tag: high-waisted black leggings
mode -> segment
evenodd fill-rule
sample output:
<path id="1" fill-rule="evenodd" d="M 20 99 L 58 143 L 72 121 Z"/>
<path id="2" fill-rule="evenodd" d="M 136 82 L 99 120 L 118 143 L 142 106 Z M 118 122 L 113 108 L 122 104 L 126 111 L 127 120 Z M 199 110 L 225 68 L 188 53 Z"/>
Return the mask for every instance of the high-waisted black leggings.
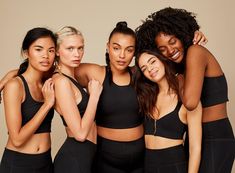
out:
<path id="1" fill-rule="evenodd" d="M 145 173 L 187 173 L 188 171 L 188 163 L 187 159 L 183 145 L 179 145 L 177 146 L 171 147 L 164 149 L 146 149 L 145 156 Z"/>
<path id="2" fill-rule="evenodd" d="M 97 144 L 97 150 L 95 162 L 94 167 L 94 172 L 97 173 L 143 173 L 144 159 L 144 151 L 145 149 L 144 138 L 141 138 L 135 141 L 128 142 L 124 142 L 114 141 L 100 137 L 98 135 Z"/>
<path id="3" fill-rule="evenodd" d="M 87 140 L 85 142 L 81 142 L 77 141 L 73 138 L 68 137 L 56 155 L 54 161 L 54 172 L 57 173 L 91 173 L 92 163 L 95 155 L 96 149 L 96 144 L 93 143 Z"/>
<path id="4" fill-rule="evenodd" d="M 10 150 L 10 149 L 5 148 L 1 162 L 0 167 L 0 173 L 53 173 L 53 168 L 51 154 L 51 150 L 48 150 L 47 152 L 39 154 L 30 154 L 22 153 Z"/>
<path id="5" fill-rule="evenodd" d="M 234 136 L 231 125 L 228 118 L 224 119 L 218 120 L 210 122 L 204 123 L 203 122 L 202 128 L 203 126 L 202 148 L 202 155 L 199 173 L 231 173 L 231 171 L 235 156 L 235 141 Z"/>

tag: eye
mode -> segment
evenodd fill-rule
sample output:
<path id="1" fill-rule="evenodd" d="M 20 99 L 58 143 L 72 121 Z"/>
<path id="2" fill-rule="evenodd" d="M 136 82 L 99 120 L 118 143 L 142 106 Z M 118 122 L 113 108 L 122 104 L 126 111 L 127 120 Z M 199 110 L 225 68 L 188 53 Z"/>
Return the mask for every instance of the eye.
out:
<path id="1" fill-rule="evenodd" d="M 117 47 L 113 47 L 114 50 L 119 50 L 119 48 Z"/>
<path id="2" fill-rule="evenodd" d="M 35 50 L 39 52 L 39 51 L 43 50 L 40 48 L 36 48 Z"/>
<path id="3" fill-rule="evenodd" d="M 128 51 L 127 49 L 128 53 L 133 53 L 134 51 L 134 49 L 128 49 Z"/>
<path id="4" fill-rule="evenodd" d="M 69 47 L 67 48 L 69 51 L 73 51 L 75 49 L 73 47 Z"/>
<path id="5" fill-rule="evenodd" d="M 54 53 L 55 51 L 56 50 L 52 49 L 48 51 L 51 53 Z"/>
<path id="6" fill-rule="evenodd" d="M 176 43 L 176 39 L 174 38 L 172 38 L 169 42 L 169 44 L 173 45 L 174 44 Z"/>
<path id="7" fill-rule="evenodd" d="M 150 61 L 150 64 L 153 64 L 157 61 L 154 59 Z"/>
<path id="8" fill-rule="evenodd" d="M 84 47 L 79 47 L 78 49 L 79 51 L 83 51 L 84 49 Z"/>

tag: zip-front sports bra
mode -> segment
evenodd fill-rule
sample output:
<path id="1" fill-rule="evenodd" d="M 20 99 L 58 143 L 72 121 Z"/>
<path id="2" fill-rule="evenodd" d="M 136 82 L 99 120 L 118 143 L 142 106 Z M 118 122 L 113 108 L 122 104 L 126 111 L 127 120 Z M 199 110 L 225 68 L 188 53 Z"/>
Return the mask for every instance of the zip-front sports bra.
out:
<path id="1" fill-rule="evenodd" d="M 182 104 L 181 102 L 178 102 L 174 110 L 171 112 L 165 115 L 159 119 L 158 120 L 154 120 L 154 119 L 148 116 L 146 116 L 144 121 L 145 135 L 150 135 L 159 136 L 172 139 L 183 139 L 183 136 L 185 132 L 187 129 L 187 125 L 182 122 L 179 118 L 179 114 L 178 114 Z"/>
<path id="2" fill-rule="evenodd" d="M 96 117 L 96 122 L 98 126 L 117 129 L 122 129 L 136 127 L 142 123 L 142 117 L 139 112 L 139 107 L 136 93 L 134 89 L 131 85 L 131 84 L 124 86 L 119 86 L 112 81 L 110 81 L 109 76 L 110 74 L 106 66 L 106 71 L 105 78 L 103 84 L 103 90 L 100 97 L 97 108 Z M 130 69 L 129 71 L 130 75 L 132 75 Z"/>
<path id="3" fill-rule="evenodd" d="M 201 102 L 203 107 L 207 107 L 215 105 L 229 101 L 228 100 L 228 89 L 226 79 L 224 75 L 220 75 L 222 76 L 214 77 L 204 77 L 203 87 L 202 89 L 201 98 Z"/>
<path id="4" fill-rule="evenodd" d="M 22 75 L 19 75 L 23 83 L 25 91 L 25 99 L 23 103 L 21 105 L 22 123 L 22 127 L 23 126 L 33 118 L 34 116 L 38 111 L 43 104 L 43 102 L 39 102 L 34 100 L 31 95 L 30 92 L 28 85 L 25 79 Z M 54 110 L 52 107 L 41 124 L 36 131 L 35 134 L 40 133 L 51 132 L 51 122 L 53 118 L 54 114 Z"/>

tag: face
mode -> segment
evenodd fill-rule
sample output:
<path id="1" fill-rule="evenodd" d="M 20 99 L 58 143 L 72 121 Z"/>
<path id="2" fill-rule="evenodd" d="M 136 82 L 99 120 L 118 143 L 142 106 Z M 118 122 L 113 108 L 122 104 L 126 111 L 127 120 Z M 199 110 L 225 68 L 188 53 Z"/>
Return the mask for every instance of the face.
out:
<path id="1" fill-rule="evenodd" d="M 30 46 L 28 50 L 24 52 L 25 56 L 27 57 L 29 61 L 29 65 L 35 69 L 36 69 L 43 72 L 48 71 L 51 67 L 53 63 L 55 56 L 55 45 L 53 41 L 50 37 L 46 37 L 44 38 L 40 38 L 33 42 Z"/>
<path id="2" fill-rule="evenodd" d="M 142 53 L 139 59 L 138 63 L 141 70 L 145 77 L 153 82 L 159 83 L 158 82 L 164 77 L 165 73 L 165 68 L 163 63 L 154 55 L 153 55 L 146 53 Z"/>
<path id="3" fill-rule="evenodd" d="M 79 66 L 80 63 L 84 53 L 84 40 L 82 36 L 80 35 L 72 35 L 68 36 L 64 36 L 66 37 L 62 38 L 62 42 L 61 42 L 57 51 L 57 56 L 59 56 L 59 63 L 63 68 L 63 66 L 70 67 L 74 68 Z"/>
<path id="4" fill-rule="evenodd" d="M 134 40 L 133 36 L 119 33 L 115 33 L 111 38 L 108 44 L 107 43 L 107 48 L 109 55 L 110 61 L 110 65 L 113 70 L 126 70 L 126 69 L 129 65 L 131 62 L 134 55 L 135 49 L 135 38 Z"/>
<path id="5" fill-rule="evenodd" d="M 180 40 L 173 35 L 168 35 L 162 32 L 158 34 L 155 39 L 155 43 L 157 46 L 157 47 L 163 55 L 172 61 L 176 62 L 174 63 L 179 63 L 183 60 L 184 54 L 184 49 L 182 44 Z"/>

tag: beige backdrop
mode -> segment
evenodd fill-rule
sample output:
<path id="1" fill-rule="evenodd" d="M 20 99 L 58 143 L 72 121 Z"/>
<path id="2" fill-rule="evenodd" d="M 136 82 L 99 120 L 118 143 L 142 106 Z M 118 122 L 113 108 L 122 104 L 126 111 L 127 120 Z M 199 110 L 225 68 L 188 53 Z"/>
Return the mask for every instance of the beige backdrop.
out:
<path id="1" fill-rule="evenodd" d="M 39 26 L 48 27 L 55 31 L 61 27 L 67 25 L 71 25 L 80 29 L 84 33 L 86 47 L 83 62 L 90 62 L 104 64 L 104 60 L 105 46 L 110 32 L 117 22 L 121 20 L 127 21 L 130 27 L 134 29 L 141 24 L 141 20 L 146 18 L 148 14 L 168 6 L 180 8 L 184 8 L 197 14 L 197 18 L 202 30 L 210 41 L 206 46 L 217 58 L 226 74 L 229 86 L 229 96 L 230 100 L 228 104 L 228 114 L 232 123 L 233 128 L 235 128 L 235 98 L 234 63 L 234 53 L 235 49 L 234 44 L 235 38 L 234 34 L 235 30 L 235 0 L 174 0 L 120 0 L 116 1 L 112 0 L 102 0 L 96 1 L 86 0 L 48 0 L 0 0 L 0 46 L 1 60 L 0 77 L 2 77 L 5 73 L 11 69 L 17 68 L 22 60 L 20 56 L 20 49 L 21 43 L 26 32 L 31 28 Z M 53 157 L 63 142 L 65 138 L 64 128 L 58 115 L 56 114 L 53 120 L 52 131 L 52 153 Z M 0 158 L 6 144 L 7 132 L 4 116 L 3 105 L 0 105 Z"/>

